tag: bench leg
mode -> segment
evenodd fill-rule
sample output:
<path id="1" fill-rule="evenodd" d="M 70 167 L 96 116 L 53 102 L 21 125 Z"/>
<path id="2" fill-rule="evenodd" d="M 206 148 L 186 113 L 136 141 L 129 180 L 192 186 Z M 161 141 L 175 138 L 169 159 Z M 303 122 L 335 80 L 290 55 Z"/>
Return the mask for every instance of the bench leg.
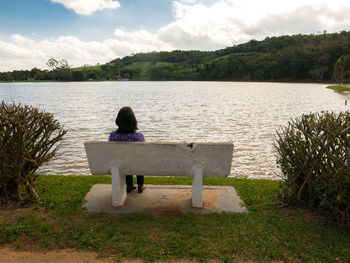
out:
<path id="1" fill-rule="evenodd" d="M 111 168 L 112 180 L 112 206 L 116 207 L 121 206 L 124 204 L 127 196 L 126 191 L 126 187 L 125 176 L 120 175 L 118 167 L 113 167 Z"/>
<path id="2" fill-rule="evenodd" d="M 192 203 L 193 207 L 200 208 L 202 208 L 202 195 L 203 177 L 203 169 L 201 168 L 195 168 L 194 171 L 194 175 L 192 185 Z"/>

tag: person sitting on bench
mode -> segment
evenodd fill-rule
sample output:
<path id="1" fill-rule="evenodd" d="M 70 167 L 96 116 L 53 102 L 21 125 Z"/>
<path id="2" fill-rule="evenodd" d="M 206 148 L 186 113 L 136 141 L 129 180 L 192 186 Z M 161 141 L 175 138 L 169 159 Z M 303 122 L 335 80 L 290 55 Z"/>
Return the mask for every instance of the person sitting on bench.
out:
<path id="1" fill-rule="evenodd" d="M 137 125 L 137 121 L 133 111 L 130 107 L 122 107 L 119 111 L 117 116 L 115 122 L 118 127 L 116 131 L 111 132 L 109 137 L 109 141 L 124 142 L 145 142 L 144 135 L 140 132 L 136 132 L 138 129 Z M 133 175 L 126 175 L 127 194 L 136 189 L 133 183 Z M 144 175 L 137 175 L 138 192 L 141 193 L 144 191 Z"/>

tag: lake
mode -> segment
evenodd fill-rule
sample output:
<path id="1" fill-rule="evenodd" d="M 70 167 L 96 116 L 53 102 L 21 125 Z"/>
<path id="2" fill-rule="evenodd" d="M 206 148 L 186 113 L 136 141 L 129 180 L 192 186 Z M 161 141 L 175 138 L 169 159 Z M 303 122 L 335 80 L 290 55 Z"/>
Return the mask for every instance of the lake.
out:
<path id="1" fill-rule="evenodd" d="M 257 83 L 249 82 L 139 82 L 118 81 L 114 82 L 78 82 L 0 83 L 0 100 L 31 105 L 52 113 L 68 131 L 60 151 L 61 155 L 52 160 L 49 164 L 40 168 L 39 172 L 43 174 L 90 174 L 83 144 L 86 140 L 108 140 L 109 133 L 117 128 L 114 122 L 118 110 L 124 106 L 131 106 L 138 120 L 140 131 L 144 133 L 147 142 L 220 142 L 233 141 L 234 149 L 231 176 L 253 178 L 278 179 L 280 175 L 273 148 L 274 135 L 281 125 L 287 125 L 290 119 L 305 113 L 327 110 L 340 111 L 349 110 L 349 103 L 345 106 L 345 100 L 350 100 L 350 93 L 342 92 L 326 89 L 326 84 Z"/>

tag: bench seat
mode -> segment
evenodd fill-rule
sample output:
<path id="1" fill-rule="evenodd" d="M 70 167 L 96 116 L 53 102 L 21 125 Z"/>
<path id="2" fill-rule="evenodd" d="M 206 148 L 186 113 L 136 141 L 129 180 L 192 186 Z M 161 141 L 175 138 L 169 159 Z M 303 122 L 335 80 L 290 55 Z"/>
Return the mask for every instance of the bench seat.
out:
<path id="1" fill-rule="evenodd" d="M 192 203 L 194 207 L 202 208 L 202 191 L 203 177 L 225 177 L 230 175 L 233 149 L 233 145 L 231 142 L 225 143 L 163 143 L 149 142 L 111 142 L 89 141 L 84 143 L 91 174 L 96 175 L 112 175 L 112 206 L 122 206 L 127 198 L 126 190 L 125 175 L 131 175 L 174 176 L 193 177 L 192 190 Z"/>

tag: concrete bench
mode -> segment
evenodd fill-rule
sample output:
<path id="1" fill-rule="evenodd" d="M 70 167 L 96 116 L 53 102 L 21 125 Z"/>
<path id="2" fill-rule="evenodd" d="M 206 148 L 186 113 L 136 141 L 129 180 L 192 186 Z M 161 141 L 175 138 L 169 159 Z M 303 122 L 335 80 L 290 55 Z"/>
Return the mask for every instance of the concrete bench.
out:
<path id="1" fill-rule="evenodd" d="M 193 178 L 192 189 L 192 205 L 198 208 L 202 208 L 202 191 L 203 177 L 225 177 L 230 174 L 233 150 L 233 143 L 171 143 L 127 142 L 103 142 L 92 141 L 84 143 L 90 169 L 92 175 L 112 175 L 112 206 L 122 206 L 127 198 L 125 178 L 126 175 L 179 176 Z"/>

